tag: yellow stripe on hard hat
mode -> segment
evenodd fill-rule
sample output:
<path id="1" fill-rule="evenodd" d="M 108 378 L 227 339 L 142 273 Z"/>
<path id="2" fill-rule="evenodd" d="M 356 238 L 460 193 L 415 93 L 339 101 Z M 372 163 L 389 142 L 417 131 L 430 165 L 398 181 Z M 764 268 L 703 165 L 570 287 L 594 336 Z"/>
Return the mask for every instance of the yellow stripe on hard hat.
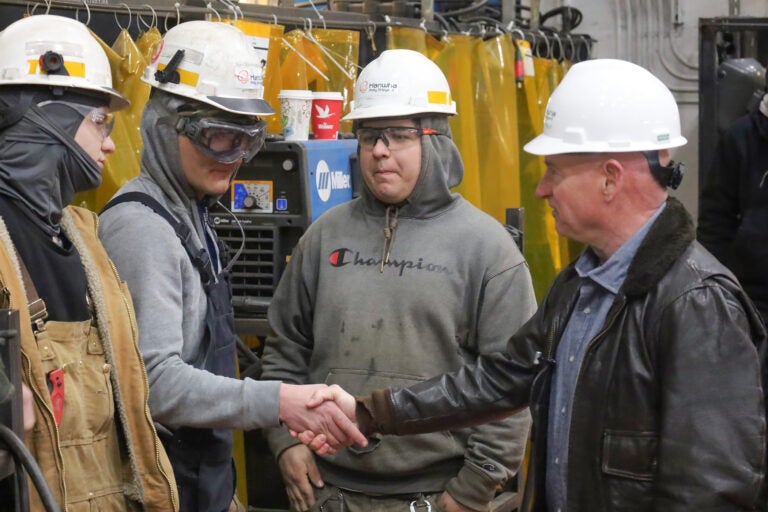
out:
<path id="1" fill-rule="evenodd" d="M 450 94 L 445 91 L 427 91 L 427 99 L 429 104 L 443 104 L 447 105 L 451 103 Z"/>
<path id="2" fill-rule="evenodd" d="M 85 63 L 79 62 L 65 61 L 64 66 L 70 76 L 84 78 L 85 76 Z M 40 67 L 39 59 L 37 60 L 28 60 L 29 69 L 27 74 L 33 75 L 42 74 L 46 74 Z"/>
<path id="3" fill-rule="evenodd" d="M 199 79 L 199 73 L 189 71 L 179 68 L 176 70 L 179 74 L 180 80 L 179 84 L 187 85 L 191 87 L 196 87 Z M 159 72 L 166 68 L 166 64 L 158 64 L 157 69 Z"/>

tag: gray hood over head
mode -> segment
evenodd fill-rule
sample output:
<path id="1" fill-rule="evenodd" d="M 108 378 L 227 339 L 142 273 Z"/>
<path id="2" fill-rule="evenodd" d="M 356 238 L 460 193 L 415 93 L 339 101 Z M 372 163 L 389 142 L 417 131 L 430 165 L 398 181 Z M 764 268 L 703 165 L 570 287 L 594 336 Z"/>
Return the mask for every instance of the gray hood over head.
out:
<path id="1" fill-rule="evenodd" d="M 141 124 L 142 137 L 144 142 L 140 165 L 141 173 L 149 175 L 163 190 L 173 204 L 187 208 L 193 208 L 195 194 L 184 174 L 182 168 L 178 140 L 178 133 L 175 126 L 179 117 L 178 108 L 190 100 L 157 90 L 153 90 L 152 94 L 144 109 Z"/>
<path id="2" fill-rule="evenodd" d="M 444 210 L 444 208 L 460 196 L 449 190 L 461 183 L 464 173 L 464 166 L 458 149 L 453 140 L 447 117 L 442 115 L 419 117 L 420 127 L 435 129 L 439 134 L 421 137 L 422 152 L 420 173 L 412 193 L 399 207 L 399 216 L 405 217 L 428 218 Z M 388 206 L 375 198 L 368 188 L 364 185 L 362 193 L 368 211 L 384 213 Z"/>
<path id="3" fill-rule="evenodd" d="M 25 207 L 21 210 L 45 232 L 51 235 L 59 234 L 62 211 L 72 200 L 76 193 L 96 188 L 101 182 L 101 170 L 97 163 L 74 139 L 83 118 L 80 113 L 60 103 L 37 107 L 38 103 L 51 100 L 72 102 L 95 107 L 106 105 L 106 101 L 71 93 L 56 96 L 44 89 L 31 92 L 13 88 L 4 88 L 0 93 L 0 123 L 8 123 L 0 131 L 0 145 L 2 152 L 0 159 L 0 193 L 11 198 Z M 12 111 L 19 108 L 23 109 L 28 105 L 21 118 L 14 122 Z"/>
<path id="4" fill-rule="evenodd" d="M 361 199 L 367 211 L 373 215 L 381 215 L 383 219 L 383 234 L 384 240 L 381 259 L 381 273 L 389 262 L 392 249 L 394 245 L 399 218 L 414 218 L 425 219 L 434 217 L 442 213 L 461 198 L 459 194 L 450 192 L 450 188 L 459 184 L 463 178 L 464 166 L 458 149 L 453 141 L 447 117 L 443 115 L 418 117 L 419 127 L 436 129 L 437 134 L 421 136 L 421 145 L 422 151 L 420 172 L 412 192 L 403 202 L 397 205 L 387 205 L 376 198 L 365 183 Z"/>

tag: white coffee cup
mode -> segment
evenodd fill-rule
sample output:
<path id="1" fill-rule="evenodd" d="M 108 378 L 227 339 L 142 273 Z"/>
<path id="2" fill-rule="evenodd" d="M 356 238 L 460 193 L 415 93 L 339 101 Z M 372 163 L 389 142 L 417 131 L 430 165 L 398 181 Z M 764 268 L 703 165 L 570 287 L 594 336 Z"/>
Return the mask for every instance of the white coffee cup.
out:
<path id="1" fill-rule="evenodd" d="M 308 140 L 310 124 L 313 95 L 312 91 L 308 90 L 280 90 L 278 96 L 280 105 L 281 117 L 284 139 L 290 141 L 301 141 Z"/>

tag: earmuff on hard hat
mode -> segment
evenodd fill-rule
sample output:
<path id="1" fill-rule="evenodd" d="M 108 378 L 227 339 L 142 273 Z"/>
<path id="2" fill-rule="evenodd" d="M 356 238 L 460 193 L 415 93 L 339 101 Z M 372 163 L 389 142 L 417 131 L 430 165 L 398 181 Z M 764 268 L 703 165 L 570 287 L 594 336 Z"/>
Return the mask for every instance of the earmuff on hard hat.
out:
<path id="1" fill-rule="evenodd" d="M 681 162 L 679 163 L 671 160 L 666 166 L 660 164 L 658 151 L 642 151 L 649 165 L 650 171 L 656 182 L 664 188 L 668 187 L 673 189 L 677 189 L 681 183 L 685 172 L 685 164 Z"/>

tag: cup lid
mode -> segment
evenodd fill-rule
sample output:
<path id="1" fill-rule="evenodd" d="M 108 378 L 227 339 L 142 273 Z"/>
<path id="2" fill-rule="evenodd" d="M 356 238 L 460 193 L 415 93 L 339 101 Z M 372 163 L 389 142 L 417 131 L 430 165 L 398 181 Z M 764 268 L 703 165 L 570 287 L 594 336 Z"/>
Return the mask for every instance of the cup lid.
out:
<path id="1" fill-rule="evenodd" d="M 309 100 L 313 99 L 313 95 L 312 91 L 308 90 L 284 90 L 279 90 L 278 98 L 295 99 L 300 99 Z"/>
<path id="2" fill-rule="evenodd" d="M 341 92 L 313 92 L 313 98 L 323 100 L 343 100 L 343 96 Z"/>

